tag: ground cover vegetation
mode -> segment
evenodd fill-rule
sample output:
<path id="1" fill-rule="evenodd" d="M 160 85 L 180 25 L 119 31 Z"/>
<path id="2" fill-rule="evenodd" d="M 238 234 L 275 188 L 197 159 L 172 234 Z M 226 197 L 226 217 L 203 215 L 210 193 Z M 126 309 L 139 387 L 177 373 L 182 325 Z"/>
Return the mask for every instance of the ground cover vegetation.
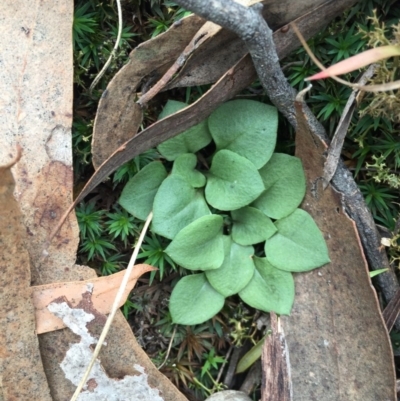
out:
<path id="1" fill-rule="evenodd" d="M 173 289 L 188 273 L 167 250 L 170 240 L 153 227 L 147 235 L 139 257 L 141 261 L 157 266 L 159 270 L 140 280 L 138 287 L 123 307 L 123 311 L 141 344 L 157 365 L 178 387 L 192 398 L 202 399 L 220 387 L 220 372 L 234 347 L 244 346 L 249 348 L 264 336 L 263 313 L 248 306 L 237 296 L 229 297 L 218 314 L 202 323 L 193 326 L 175 325 L 168 305 Z M 116 56 L 96 88 L 90 93 L 88 88 L 112 51 L 117 34 L 117 12 L 111 2 L 76 0 L 73 31 L 74 39 L 75 86 L 73 140 L 75 179 L 75 194 L 79 191 L 92 173 L 90 146 L 93 123 L 98 101 L 107 84 L 122 65 L 133 47 L 165 31 L 175 21 L 188 13 L 170 1 L 156 0 L 147 1 L 135 0 L 122 2 L 124 21 L 122 39 Z M 398 109 L 399 101 L 398 91 L 366 95 L 360 100 L 358 112 L 354 115 L 342 154 L 346 163 L 353 172 L 377 223 L 391 240 L 390 255 L 392 263 L 399 264 L 400 246 L 398 229 L 399 205 L 400 126 Z M 148 151 L 121 167 L 78 206 L 76 212 L 81 232 L 81 242 L 78 255 L 81 263 L 91 266 L 101 275 L 111 274 L 125 268 L 137 236 L 143 225 L 142 220 L 127 212 L 118 201 L 126 184 L 149 166 L 162 162 L 169 170 L 173 164 L 159 148 Z M 327 66 L 374 46 L 387 44 L 400 30 L 393 30 L 400 18 L 400 10 L 387 0 L 368 0 L 357 4 L 308 42 L 310 47 L 323 64 Z M 308 102 L 329 133 L 333 134 L 351 90 L 331 80 L 315 82 Z M 319 71 L 302 48 L 281 63 L 290 83 L 299 90 L 305 86 L 304 78 Z M 143 128 L 157 119 L 168 99 L 192 104 L 203 92 L 204 88 L 175 89 L 160 95 L 151 103 L 145 113 Z M 288 123 L 279 117 L 275 152 L 292 155 L 294 150 L 293 133 Z M 376 79 L 385 82 L 399 78 L 398 59 L 383 62 Z M 260 86 L 256 82 L 239 97 L 268 104 L 268 100 Z M 358 71 L 344 77 L 353 82 L 357 77 Z M 398 334 L 394 332 L 393 339 L 396 347 Z M 257 389 L 253 394 L 257 400 Z"/>

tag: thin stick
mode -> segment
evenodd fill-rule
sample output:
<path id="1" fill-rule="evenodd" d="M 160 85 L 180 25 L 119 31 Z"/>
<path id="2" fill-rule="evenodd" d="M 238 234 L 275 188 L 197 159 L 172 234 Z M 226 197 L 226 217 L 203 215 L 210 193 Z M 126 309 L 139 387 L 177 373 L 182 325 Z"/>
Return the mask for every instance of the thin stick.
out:
<path id="1" fill-rule="evenodd" d="M 94 351 L 92 358 L 84 375 L 74 393 L 70 401 L 76 401 L 81 392 L 81 391 L 87 380 L 105 339 L 107 335 L 115 315 L 119 308 L 119 304 L 122 298 L 131 274 L 138 254 L 145 235 L 152 219 L 153 213 L 151 212 L 147 218 L 129 263 L 125 273 L 119 289 L 114 301 L 112 308 Z"/>
<path id="2" fill-rule="evenodd" d="M 336 81 L 342 84 L 357 90 L 368 92 L 378 92 L 394 90 L 400 88 L 400 80 L 386 83 L 382 84 L 373 85 L 353 84 L 349 82 L 328 73 L 331 78 Z M 300 41 L 307 53 L 315 64 L 323 71 L 327 70 L 319 60 L 315 56 L 309 47 L 296 25 L 292 22 L 290 25 Z"/>
<path id="3" fill-rule="evenodd" d="M 311 50 L 308 45 L 304 38 L 297 27 L 295 23 L 291 22 L 290 25 L 295 33 L 309 56 L 312 60 L 322 71 L 326 71 L 327 69 L 316 57 Z M 329 76 L 336 81 L 345 85 L 348 86 L 359 89 L 359 86 L 350 83 L 335 76 Z"/>
<path id="4" fill-rule="evenodd" d="M 231 344 L 230 347 L 228 351 L 220 368 L 217 376 L 216 381 L 218 383 L 220 382 L 223 371 L 227 363 L 234 348 L 233 344 L 232 346 Z"/>
<path id="5" fill-rule="evenodd" d="M 177 325 L 175 325 L 171 338 L 169 344 L 166 355 L 163 362 L 161 364 L 158 368 L 159 371 L 163 366 L 164 366 L 168 359 L 172 346 L 173 341 L 176 333 L 177 327 Z"/>
<path id="6" fill-rule="evenodd" d="M 204 32 L 202 27 L 196 34 L 174 63 L 157 83 L 150 89 L 144 94 L 140 98 L 137 103 L 142 107 L 146 104 L 158 93 L 165 87 L 173 77 L 184 65 L 196 49 L 210 37 L 209 32 Z"/>
<path id="7" fill-rule="evenodd" d="M 91 93 L 94 88 L 102 77 L 106 71 L 116 53 L 116 51 L 118 48 L 119 44 L 122 34 L 122 11 L 121 7 L 120 0 L 116 0 L 118 12 L 118 30 L 117 39 L 113 49 L 107 61 L 101 70 L 92 83 L 89 89 L 89 93 Z"/>

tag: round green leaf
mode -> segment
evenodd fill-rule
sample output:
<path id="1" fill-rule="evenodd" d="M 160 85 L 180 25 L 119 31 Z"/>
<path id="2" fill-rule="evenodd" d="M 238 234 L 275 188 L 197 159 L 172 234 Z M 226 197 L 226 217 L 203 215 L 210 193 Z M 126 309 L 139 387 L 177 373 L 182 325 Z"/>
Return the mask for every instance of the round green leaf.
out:
<path id="1" fill-rule="evenodd" d="M 194 189 L 185 179 L 178 175 L 173 174 L 166 178 L 161 185 L 154 199 L 153 208 L 153 216 L 152 229 L 158 234 L 170 239 L 173 239 L 180 230 L 197 219 L 202 216 L 209 215 L 210 211 L 205 201 L 202 191 Z"/>
<path id="2" fill-rule="evenodd" d="M 222 265 L 218 269 L 206 271 L 206 277 L 215 290 L 216 290 L 225 297 L 232 295 L 237 293 L 245 287 L 253 276 L 254 268 L 254 264 L 252 258 L 254 254 L 254 248 L 250 246 L 241 246 L 232 241 L 231 236 L 223 236 L 224 246 L 224 259 Z"/>
<path id="3" fill-rule="evenodd" d="M 176 263 L 190 270 L 203 270 L 216 269 L 220 267 L 224 259 L 224 248 L 222 231 L 223 219 L 220 215 L 210 215 L 208 216 L 203 216 L 182 229 L 168 246 L 165 251 Z"/>
<path id="4" fill-rule="evenodd" d="M 278 119 L 277 111 L 275 107 L 251 100 L 240 99 L 225 103 L 215 110 L 210 116 L 208 122 L 209 129 L 218 149 L 228 149 L 248 159 L 259 169 L 269 160 L 275 148 Z"/>
<path id="5" fill-rule="evenodd" d="M 267 239 L 273 235 L 277 230 L 275 226 L 269 218 L 264 213 L 257 209 L 252 207 L 245 207 L 231 212 L 233 224 L 232 229 L 232 237 L 235 242 L 241 245 L 250 245 L 265 241 Z"/>
<path id="6" fill-rule="evenodd" d="M 306 189 L 305 177 L 301 161 L 299 158 L 285 154 L 275 153 L 267 164 L 262 168 L 259 171 L 264 183 L 265 191 L 254 201 L 253 206 L 259 209 L 271 218 L 278 219 L 285 217 L 292 213 L 300 204 L 304 197 Z"/>
<path id="7" fill-rule="evenodd" d="M 241 156 L 229 150 L 220 150 L 214 156 L 207 181 L 205 192 L 206 199 L 210 205 L 217 209 L 226 211 L 233 210 L 246 206 L 257 198 L 264 189 L 264 186 L 261 177 L 253 163 Z"/>
<path id="8" fill-rule="evenodd" d="M 199 188 L 204 187 L 206 183 L 206 179 L 204 175 L 195 169 L 197 162 L 197 158 L 195 154 L 191 153 L 186 153 L 178 156 L 175 160 L 173 165 L 172 174 L 176 174 L 182 177 L 194 188 Z"/>
<path id="9" fill-rule="evenodd" d="M 282 219 L 274 222 L 278 230 L 275 235 L 267 240 L 265 244 L 265 251 L 267 259 L 275 267 L 286 271 L 297 272 L 308 271 L 330 262 L 328 251 L 325 241 L 321 232 L 310 215 L 302 209 L 296 209 L 292 214 Z"/>
<path id="10" fill-rule="evenodd" d="M 175 286 L 171 294 L 169 305 L 169 309 L 172 317 L 173 323 L 187 325 L 193 325 L 203 323 L 216 315 L 222 308 L 224 304 L 224 297 L 215 290 L 208 282 L 204 273 L 185 276 Z"/>
<path id="11" fill-rule="evenodd" d="M 128 182 L 125 186 L 119 199 L 119 204 L 131 214 L 141 220 L 146 220 L 153 207 L 153 202 L 158 189 L 167 176 L 166 170 L 161 162 L 155 161 L 148 164 L 133 177 Z"/>
<path id="12" fill-rule="evenodd" d="M 248 285 L 239 293 L 240 298 L 249 305 L 257 309 L 267 312 L 273 311 L 278 314 L 289 314 L 293 304 L 295 293 L 294 281 L 291 273 L 280 270 L 271 265 L 266 258 L 262 258 L 254 257 L 255 269 L 254 274 Z"/>
<path id="13" fill-rule="evenodd" d="M 208 127 L 207 121 L 205 120 L 180 134 L 160 144 L 157 148 L 158 150 L 167 160 L 172 161 L 176 159 L 180 154 L 189 153 L 194 153 L 206 146 L 210 143 L 212 139 Z M 163 110 L 159 116 L 159 119 L 164 118 L 188 106 L 186 103 L 169 100 L 168 101 Z"/>

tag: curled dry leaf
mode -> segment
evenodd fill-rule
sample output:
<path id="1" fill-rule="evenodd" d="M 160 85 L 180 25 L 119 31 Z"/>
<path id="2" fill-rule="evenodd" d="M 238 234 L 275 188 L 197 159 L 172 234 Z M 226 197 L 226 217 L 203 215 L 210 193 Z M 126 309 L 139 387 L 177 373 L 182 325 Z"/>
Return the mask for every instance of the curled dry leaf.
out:
<path id="1" fill-rule="evenodd" d="M 86 293 L 88 284 L 94 285 L 91 299 L 94 307 L 97 311 L 103 314 L 109 313 L 119 287 L 124 275 L 125 269 L 113 275 L 80 281 L 74 282 L 55 283 L 32 287 L 32 294 L 33 304 L 35 308 L 36 322 L 36 332 L 39 334 L 61 329 L 67 326 L 58 318 L 48 310 L 47 306 L 57 298 L 64 297 L 70 302 L 72 306 L 76 306 L 82 299 L 82 294 Z M 122 306 L 137 280 L 141 275 L 156 268 L 145 264 L 139 264 L 135 266 L 124 294 L 123 300 L 119 306 Z"/>
<path id="2" fill-rule="evenodd" d="M 138 90 L 144 92 L 162 76 L 175 61 L 195 34 L 205 21 L 198 16 L 192 15 L 172 25 L 168 31 L 138 46 L 131 53 L 129 62 L 120 70 L 109 84 L 100 100 L 94 124 L 92 144 L 93 164 L 96 169 L 122 144 L 135 136 L 142 121 L 142 111 L 140 106 L 136 103 Z"/>

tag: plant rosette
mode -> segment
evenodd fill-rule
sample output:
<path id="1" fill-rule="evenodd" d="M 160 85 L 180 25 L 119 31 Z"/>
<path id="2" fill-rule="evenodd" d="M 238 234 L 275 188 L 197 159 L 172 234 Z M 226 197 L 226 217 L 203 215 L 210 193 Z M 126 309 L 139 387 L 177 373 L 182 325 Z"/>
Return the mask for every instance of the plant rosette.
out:
<path id="1" fill-rule="evenodd" d="M 292 272 L 303 272 L 322 266 L 330 261 L 326 244 L 322 234 L 310 215 L 299 207 L 304 197 L 306 188 L 304 171 L 300 159 L 286 154 L 274 153 L 277 134 L 278 116 L 275 107 L 251 100 L 234 100 L 221 105 L 206 120 L 158 146 L 162 158 L 174 163 L 168 173 L 162 161 L 153 161 L 137 173 L 126 185 L 119 200 L 120 205 L 138 219 L 144 220 L 153 211 L 152 231 L 172 241 L 164 251 L 177 264 L 194 272 L 179 280 L 172 291 L 169 307 L 174 323 L 189 325 L 199 324 L 213 317 L 222 309 L 226 297 L 236 294 L 247 304 L 262 311 L 289 314 L 293 304 L 295 291 Z M 159 118 L 163 118 L 185 107 L 184 103 L 169 100 Z M 255 257 L 255 248 L 260 256 Z"/>

